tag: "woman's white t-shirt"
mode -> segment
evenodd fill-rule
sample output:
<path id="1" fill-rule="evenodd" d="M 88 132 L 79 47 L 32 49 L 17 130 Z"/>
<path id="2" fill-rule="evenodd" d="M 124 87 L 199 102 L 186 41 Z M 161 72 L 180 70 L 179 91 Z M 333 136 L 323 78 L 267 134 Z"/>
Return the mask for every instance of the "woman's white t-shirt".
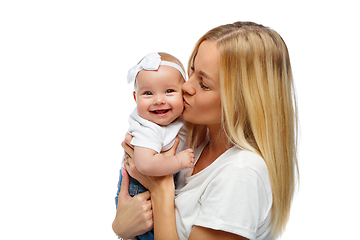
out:
<path id="1" fill-rule="evenodd" d="M 176 210 L 176 221 L 177 229 L 180 240 L 188 239 L 193 226 L 199 226 L 228 232 L 242 236 L 249 239 L 266 240 L 271 239 L 271 228 L 270 224 L 271 218 L 272 194 L 267 167 L 264 161 L 259 155 L 235 146 L 225 152 L 209 166 L 191 177 L 191 173 L 181 170 L 179 178 L 176 193 L 175 204 Z M 202 151 L 207 143 L 204 143 L 195 150 L 196 161 L 200 156 Z"/>

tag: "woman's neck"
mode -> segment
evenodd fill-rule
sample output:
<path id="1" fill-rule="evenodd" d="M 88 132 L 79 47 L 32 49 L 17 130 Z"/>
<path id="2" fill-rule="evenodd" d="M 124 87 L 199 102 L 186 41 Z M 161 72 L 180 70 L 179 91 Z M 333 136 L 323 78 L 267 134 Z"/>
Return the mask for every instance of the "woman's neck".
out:
<path id="1" fill-rule="evenodd" d="M 209 138 L 210 138 L 209 142 L 202 152 L 194 168 L 193 174 L 195 174 L 201 171 L 211 164 L 228 149 L 232 146 L 229 142 L 229 140 L 225 133 L 221 127 L 216 127 L 212 126 L 214 127 L 208 127 L 209 132 Z"/>
<path id="2" fill-rule="evenodd" d="M 209 152 L 211 152 L 215 155 L 221 154 L 219 156 L 232 146 L 231 145 L 229 141 L 229 139 L 221 126 L 213 126 L 208 128 L 209 130 L 209 136 L 210 142 L 209 140 L 208 148 Z"/>

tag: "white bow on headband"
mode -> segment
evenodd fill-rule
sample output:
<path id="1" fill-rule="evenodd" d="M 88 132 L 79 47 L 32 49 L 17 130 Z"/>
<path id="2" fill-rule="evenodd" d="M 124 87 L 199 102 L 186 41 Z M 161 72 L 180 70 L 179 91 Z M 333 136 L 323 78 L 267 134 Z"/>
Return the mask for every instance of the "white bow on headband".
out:
<path id="1" fill-rule="evenodd" d="M 186 81 L 186 75 L 182 68 L 179 65 L 172 62 L 164 61 L 161 60 L 161 56 L 158 53 L 154 52 L 156 53 L 151 53 L 144 57 L 144 59 L 138 64 L 131 68 L 128 72 L 127 80 L 129 84 L 130 83 L 134 82 L 138 73 L 142 70 L 152 70 L 154 71 L 158 70 L 159 66 L 162 65 L 170 66 L 176 68 L 182 75 L 185 81 Z"/>

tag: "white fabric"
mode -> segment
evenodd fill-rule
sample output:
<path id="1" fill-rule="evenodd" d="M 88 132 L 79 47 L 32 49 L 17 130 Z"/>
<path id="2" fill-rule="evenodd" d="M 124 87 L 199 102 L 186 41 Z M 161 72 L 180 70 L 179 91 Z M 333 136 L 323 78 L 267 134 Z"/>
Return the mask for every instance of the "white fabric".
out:
<path id="1" fill-rule="evenodd" d="M 166 126 L 160 126 L 143 118 L 138 115 L 137 109 L 136 107 L 130 115 L 129 120 L 130 126 L 128 130 L 129 134 L 133 136 L 131 143 L 133 145 L 152 149 L 159 153 L 162 151 L 166 151 L 172 147 L 175 141 L 175 137 L 179 134 L 180 142 L 176 152 L 184 150 L 186 145 L 186 130 L 184 126 L 184 122 L 185 122 L 181 116 L 176 120 L 170 124 Z"/>
<path id="2" fill-rule="evenodd" d="M 177 229 L 180 240 L 188 239 L 190 233 L 194 225 L 233 233 L 250 239 L 265 240 L 271 239 L 270 234 L 270 220 L 272 201 L 272 195 L 267 168 L 263 159 L 255 153 L 235 147 L 233 147 L 223 154 L 209 166 L 197 174 L 190 176 L 191 172 L 186 173 L 187 170 L 180 171 L 180 175 L 178 183 L 177 195 L 175 199 L 176 213 L 176 221 Z M 195 149 L 196 162 L 206 144 L 206 141 L 199 148 Z"/>
<path id="3" fill-rule="evenodd" d="M 161 60 L 161 56 L 158 53 L 154 52 L 156 53 L 151 53 L 145 56 L 143 60 L 138 64 L 129 69 L 127 79 L 128 83 L 130 83 L 134 82 L 138 73 L 139 72 L 144 69 L 145 70 L 150 70 L 157 71 L 160 65 L 164 65 L 172 67 L 178 70 L 182 75 L 182 76 L 186 82 L 186 75 L 182 68 L 177 64 L 172 62 L 164 61 Z"/>

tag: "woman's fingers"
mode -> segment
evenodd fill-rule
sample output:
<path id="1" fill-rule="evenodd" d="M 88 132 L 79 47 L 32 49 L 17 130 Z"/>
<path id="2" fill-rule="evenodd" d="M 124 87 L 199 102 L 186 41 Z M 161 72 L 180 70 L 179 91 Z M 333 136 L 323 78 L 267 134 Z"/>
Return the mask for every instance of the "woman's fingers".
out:
<path id="1" fill-rule="evenodd" d="M 174 156 L 176 154 L 176 150 L 180 142 L 180 140 L 178 136 L 176 136 L 174 145 L 168 150 L 164 152 L 161 153 L 164 154 L 166 156 Z"/>
<path id="2" fill-rule="evenodd" d="M 152 206 L 150 197 L 151 195 L 149 191 L 145 191 L 147 192 L 144 192 L 134 196 L 134 198 L 138 198 L 138 202 L 139 200 L 142 204 L 140 206 L 143 212 L 143 216 L 142 214 L 144 224 L 149 230 L 153 228 L 153 217 Z"/>
<path id="3" fill-rule="evenodd" d="M 125 141 L 130 147 L 131 145 L 133 149 L 133 146 L 130 144 L 133 137 L 131 137 L 133 136 L 128 133 L 126 133 L 125 137 Z"/>
<path id="4" fill-rule="evenodd" d="M 152 177 L 141 174 L 137 169 L 134 161 L 132 157 L 130 157 L 130 156 L 126 158 L 124 166 L 129 175 L 137 180 L 146 188 L 150 190 L 153 182 L 151 181 Z"/>
<path id="5" fill-rule="evenodd" d="M 145 226 L 143 227 L 151 229 L 152 227 L 153 222 L 152 217 L 152 210 L 151 201 L 150 199 L 151 195 L 149 191 L 147 191 L 136 195 L 131 199 L 133 200 L 135 205 L 138 205 L 138 210 L 143 222 Z M 127 172 L 123 167 L 122 170 L 122 174 L 123 176 L 122 181 L 122 185 L 121 190 L 119 194 L 119 200 L 128 197 L 130 197 L 128 189 L 129 187 L 129 176 Z"/>
<path id="6" fill-rule="evenodd" d="M 121 189 L 119 194 L 118 203 L 121 197 L 125 197 L 130 196 L 129 193 L 128 188 L 129 190 L 129 176 L 127 172 L 123 167 L 122 170 L 122 176 Z"/>
<path id="7" fill-rule="evenodd" d="M 132 158 L 134 155 L 134 150 L 132 146 L 127 144 L 124 140 L 121 144 L 121 145 L 126 153 L 127 154 Z"/>
<path id="8" fill-rule="evenodd" d="M 125 139 L 121 144 L 121 145 L 124 149 L 124 150 L 126 153 L 127 154 L 132 158 L 134 155 L 134 147 L 135 146 L 131 145 L 131 141 L 133 137 L 131 135 L 127 133 L 125 137 Z"/>
<path id="9" fill-rule="evenodd" d="M 126 152 L 125 154 L 124 165 L 124 166 L 126 170 L 130 175 L 131 176 L 132 176 L 130 171 L 129 167 L 135 167 L 135 164 L 133 159 L 131 155 Z"/>

